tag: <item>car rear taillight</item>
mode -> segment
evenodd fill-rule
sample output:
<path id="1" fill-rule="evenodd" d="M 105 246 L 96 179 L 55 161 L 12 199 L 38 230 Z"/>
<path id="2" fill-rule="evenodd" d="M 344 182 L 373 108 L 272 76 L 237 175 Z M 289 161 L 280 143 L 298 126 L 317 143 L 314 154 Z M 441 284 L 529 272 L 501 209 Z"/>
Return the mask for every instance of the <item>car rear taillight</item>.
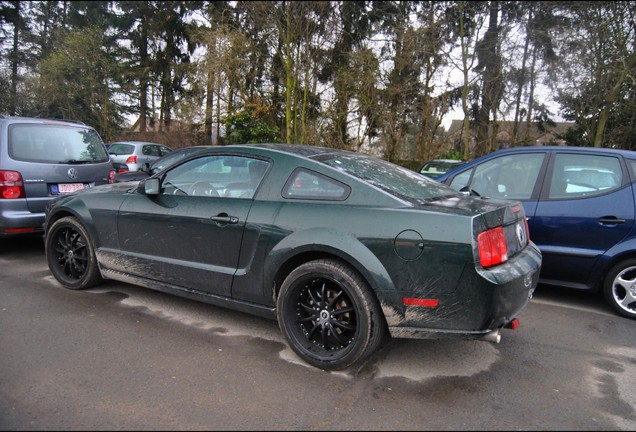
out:
<path id="1" fill-rule="evenodd" d="M 0 199 L 10 199 L 25 198 L 25 193 L 22 178 L 20 172 L 10 171 L 0 171 Z"/>
<path id="2" fill-rule="evenodd" d="M 115 182 L 115 170 L 110 170 L 108 176 L 108 183 L 111 184 Z"/>
<path id="3" fill-rule="evenodd" d="M 489 267 L 508 261 L 508 250 L 503 227 L 497 227 L 483 232 L 478 235 L 478 247 L 480 263 L 483 267 Z"/>
<path id="4" fill-rule="evenodd" d="M 137 162 L 137 156 L 135 155 L 133 155 L 128 157 L 125 163 L 128 164 L 136 164 Z"/>

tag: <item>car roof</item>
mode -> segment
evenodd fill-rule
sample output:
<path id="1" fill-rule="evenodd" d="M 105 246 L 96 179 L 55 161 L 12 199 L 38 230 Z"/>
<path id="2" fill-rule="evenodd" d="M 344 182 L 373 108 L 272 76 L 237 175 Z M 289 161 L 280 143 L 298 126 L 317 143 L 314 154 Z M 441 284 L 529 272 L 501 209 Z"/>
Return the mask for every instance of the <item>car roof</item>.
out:
<path id="1" fill-rule="evenodd" d="M 597 154 L 601 153 L 614 155 L 632 159 L 636 159 L 636 151 L 621 149 L 577 146 L 523 146 L 519 147 L 513 147 L 504 149 L 500 149 L 474 159 L 463 164 L 448 171 L 436 179 L 442 182 L 449 178 L 486 160 L 505 155 L 510 154 L 529 153 L 562 151 L 569 152 L 574 152 L 584 154 Z"/>
<path id="2" fill-rule="evenodd" d="M 116 144 L 148 144 L 161 145 L 165 146 L 164 144 L 153 142 L 143 141 L 131 140 L 128 140 L 124 141 L 116 141 L 109 144 L 109 145 Z"/>
<path id="3" fill-rule="evenodd" d="M 20 116 L 9 116 L 0 114 L 0 121 L 4 121 L 10 123 L 22 123 L 45 124 L 53 124 L 70 126 L 84 128 L 89 128 L 93 129 L 92 127 L 78 120 L 65 119 L 49 118 L 24 117 Z"/>
<path id="4" fill-rule="evenodd" d="M 434 162 L 453 163 L 463 163 L 463 161 L 455 159 L 434 159 L 426 162 L 425 164 L 433 163 Z"/>
<path id="5" fill-rule="evenodd" d="M 246 148 L 250 148 L 270 150 L 277 152 L 309 158 L 320 155 L 332 154 L 337 155 L 360 155 L 362 154 L 347 150 L 317 146 L 297 144 L 267 143 L 259 143 L 255 144 L 240 144 L 224 146 L 213 146 L 214 148 L 218 148 L 230 150 L 238 150 Z"/>
<path id="6" fill-rule="evenodd" d="M 574 146 L 523 146 L 519 147 L 513 147 L 494 151 L 475 160 L 501 154 L 525 153 L 530 152 L 555 151 L 574 151 L 584 153 L 596 153 L 600 152 L 603 153 L 620 155 L 631 158 L 636 157 L 636 152 L 631 150 L 609 148 Z"/>

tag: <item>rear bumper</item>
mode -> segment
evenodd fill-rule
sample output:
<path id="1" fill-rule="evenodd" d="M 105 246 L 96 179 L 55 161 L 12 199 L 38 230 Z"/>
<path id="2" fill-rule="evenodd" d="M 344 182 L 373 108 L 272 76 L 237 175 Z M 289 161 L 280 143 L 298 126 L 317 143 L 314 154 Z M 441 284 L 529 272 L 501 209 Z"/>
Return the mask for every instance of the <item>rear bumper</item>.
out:
<path id="1" fill-rule="evenodd" d="M 536 245 L 530 244 L 525 250 L 504 264 L 491 269 L 485 269 L 471 265 L 465 268 L 455 292 L 438 296 L 439 303 L 433 307 L 405 306 L 403 321 L 389 327 L 392 337 L 403 338 L 439 339 L 441 338 L 477 339 L 505 326 L 518 316 L 528 305 L 538 283 L 541 264 L 541 254 Z"/>
<path id="2" fill-rule="evenodd" d="M 45 213 L 33 213 L 24 208 L 26 205 L 24 200 L 3 200 L 0 204 L 0 237 L 10 237 L 28 234 L 39 233 L 43 233 L 43 226 L 45 219 Z"/>

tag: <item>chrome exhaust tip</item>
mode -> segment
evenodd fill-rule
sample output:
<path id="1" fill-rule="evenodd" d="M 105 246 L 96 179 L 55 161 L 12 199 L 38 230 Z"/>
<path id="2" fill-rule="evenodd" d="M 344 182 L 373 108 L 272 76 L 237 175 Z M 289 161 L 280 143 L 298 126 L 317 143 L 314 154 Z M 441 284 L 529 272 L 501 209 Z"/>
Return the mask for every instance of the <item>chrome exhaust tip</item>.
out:
<path id="1" fill-rule="evenodd" d="M 500 329 L 498 329 L 486 334 L 482 337 L 479 339 L 486 341 L 494 343 L 500 343 L 501 339 L 501 336 Z"/>

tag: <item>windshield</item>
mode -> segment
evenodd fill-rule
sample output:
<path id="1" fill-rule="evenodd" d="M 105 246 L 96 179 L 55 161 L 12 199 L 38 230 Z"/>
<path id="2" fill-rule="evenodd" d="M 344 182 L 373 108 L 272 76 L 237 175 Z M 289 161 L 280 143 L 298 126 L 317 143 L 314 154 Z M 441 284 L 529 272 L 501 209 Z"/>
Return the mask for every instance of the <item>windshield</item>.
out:
<path id="1" fill-rule="evenodd" d="M 456 162 L 448 161 L 433 161 L 427 163 L 421 168 L 420 173 L 432 175 L 440 175 L 445 173 L 451 169 L 461 164 L 460 160 Z"/>
<path id="2" fill-rule="evenodd" d="M 8 148 L 10 156 L 17 160 L 32 162 L 55 163 L 86 163 L 105 162 L 109 160 L 105 147 L 98 133 L 92 129 L 49 124 L 14 124 L 9 126 Z"/>
<path id="3" fill-rule="evenodd" d="M 457 192 L 443 184 L 436 182 L 408 169 L 386 161 L 360 154 L 340 155 L 327 154 L 315 156 L 315 159 L 375 186 L 399 198 L 415 203 L 457 196 Z"/>

